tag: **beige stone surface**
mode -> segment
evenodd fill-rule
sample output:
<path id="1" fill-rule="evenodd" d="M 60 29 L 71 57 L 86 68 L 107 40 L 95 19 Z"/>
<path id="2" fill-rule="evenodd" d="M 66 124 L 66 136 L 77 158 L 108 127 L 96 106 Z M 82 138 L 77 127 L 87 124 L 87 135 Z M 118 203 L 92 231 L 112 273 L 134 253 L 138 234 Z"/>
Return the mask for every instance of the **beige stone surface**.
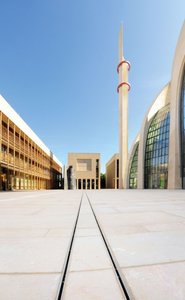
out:
<path id="1" fill-rule="evenodd" d="M 119 177 L 118 170 L 119 158 L 119 154 L 117 153 L 115 154 L 114 154 L 106 164 L 106 188 L 109 189 L 115 189 L 119 188 L 119 180 L 118 182 Z"/>
<path id="2" fill-rule="evenodd" d="M 185 278 L 185 217 L 185 191 L 169 191 L 165 190 L 157 191 L 148 190 L 126 191 L 112 191 L 101 191 L 98 195 L 88 190 L 88 195 L 107 239 L 112 252 L 117 261 L 128 286 L 129 286 L 136 300 L 180 300 L 185 299 L 184 276 Z"/>
<path id="3" fill-rule="evenodd" d="M 76 237 L 74 243 L 74 247 L 72 252 L 72 256 L 70 266 L 70 272 L 74 271 L 89 270 L 107 269 L 112 267 L 112 265 L 107 253 L 105 246 L 101 237 L 99 236 L 95 236 L 93 237 Z"/>
<path id="4" fill-rule="evenodd" d="M 78 228 L 78 230 L 76 232 L 76 237 L 88 237 L 95 236 L 99 235 L 99 231 L 98 228 Z"/>
<path id="5" fill-rule="evenodd" d="M 55 299 L 59 280 L 60 278 L 60 274 L 0 274 L 0 299 L 5 300 L 48 300 Z"/>
<path id="6" fill-rule="evenodd" d="M 110 237 L 109 242 L 119 263 L 120 267 L 146 265 L 155 264 L 185 260 L 185 233 L 181 231 L 182 232 L 175 231 L 171 232 L 167 231 L 165 233 L 157 232 L 140 234 L 133 234 L 128 236 Z"/>
<path id="7" fill-rule="evenodd" d="M 66 257 L 69 244 L 81 197 L 81 193 L 73 192 L 69 194 L 63 191 L 38 191 L 36 192 L 30 192 L 0 193 L 0 299 L 7 300 L 20 300 L 24 299 L 35 300 L 51 300 L 56 299 L 56 294 L 59 282 Z"/>
<path id="8" fill-rule="evenodd" d="M 67 279 L 64 291 L 64 300 L 72 299 L 77 300 L 93 299 L 91 300 L 99 299 L 103 300 L 114 299 L 126 299 L 122 293 L 114 272 L 112 264 L 106 248 L 93 215 L 89 204 L 85 195 L 83 196 L 82 205 L 73 245 Z M 85 236 L 81 233 L 88 232 L 91 234 L 92 230 L 96 232 L 96 236 Z M 87 214 L 83 214 L 86 210 Z M 82 220 L 83 222 L 83 228 L 82 228 Z"/>
<path id="9" fill-rule="evenodd" d="M 62 268 L 66 255 L 69 243 L 69 238 L 39 238 L 9 239 L 0 239 L 0 257 L 4 259 L 0 259 L 0 272 L 6 273 L 13 272 L 19 273 L 24 273 L 57 272 L 61 272 Z"/>
<path id="10" fill-rule="evenodd" d="M 179 263 L 164 264 L 141 267 L 126 269 L 122 269 L 122 271 L 126 277 L 133 292 L 135 299 L 140 300 L 166 300 L 164 299 L 170 300 L 174 300 L 176 299 L 181 300 L 185 300 L 185 286 L 184 282 L 185 268 L 185 262 L 181 262 Z"/>
<path id="11" fill-rule="evenodd" d="M 68 275 L 66 288 L 64 294 L 64 300 L 120 300 L 124 300 L 126 299 L 119 288 L 114 275 L 113 271 L 111 269 L 107 270 L 88 271 L 78 272 L 72 272 Z"/>
<path id="12" fill-rule="evenodd" d="M 80 219 L 79 217 L 78 228 L 84 229 L 85 228 L 96 228 L 96 224 L 93 214 L 92 216 L 92 212 L 91 214 L 81 214 Z"/>
<path id="13" fill-rule="evenodd" d="M 89 198 L 110 247 L 111 252 L 116 259 L 124 280 L 130 288 L 136 300 L 185 300 L 185 287 L 184 283 L 185 273 L 185 191 L 146 191 L 140 190 L 134 191 L 106 190 L 104 191 L 87 191 Z M 42 191 L 38 192 L 0 193 L 0 299 L 7 300 L 11 299 L 20 300 L 24 299 L 35 300 L 55 300 L 65 261 L 82 193 L 78 191 L 71 192 L 59 191 Z M 118 282 L 97 225 L 84 192 L 83 199 L 70 259 L 65 285 L 63 299 L 82 300 L 96 299 L 107 300 L 124 299 Z"/>

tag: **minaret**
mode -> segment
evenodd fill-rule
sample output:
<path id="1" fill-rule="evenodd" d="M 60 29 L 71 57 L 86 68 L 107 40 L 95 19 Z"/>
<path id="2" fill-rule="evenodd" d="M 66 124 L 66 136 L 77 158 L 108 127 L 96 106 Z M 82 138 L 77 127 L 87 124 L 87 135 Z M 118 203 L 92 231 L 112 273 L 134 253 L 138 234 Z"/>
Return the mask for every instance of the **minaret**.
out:
<path id="1" fill-rule="evenodd" d="M 123 26 L 121 26 L 121 29 L 119 35 L 119 63 L 117 69 L 117 71 L 119 75 L 119 84 L 117 90 L 119 94 L 119 188 L 122 189 L 124 188 L 124 185 L 126 173 L 126 167 L 128 159 L 128 93 L 130 89 L 130 85 L 128 82 L 128 72 L 130 69 L 130 63 L 124 59 L 123 52 Z"/>

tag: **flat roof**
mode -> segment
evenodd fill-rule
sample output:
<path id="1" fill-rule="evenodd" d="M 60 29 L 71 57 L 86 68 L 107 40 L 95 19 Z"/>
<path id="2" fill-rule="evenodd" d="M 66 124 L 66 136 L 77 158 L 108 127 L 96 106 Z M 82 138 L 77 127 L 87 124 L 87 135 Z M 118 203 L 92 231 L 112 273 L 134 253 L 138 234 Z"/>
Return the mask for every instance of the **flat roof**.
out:
<path id="1" fill-rule="evenodd" d="M 69 152 L 68 155 L 100 155 L 100 153 L 95 153 L 91 152 L 87 153 L 75 152 Z"/>

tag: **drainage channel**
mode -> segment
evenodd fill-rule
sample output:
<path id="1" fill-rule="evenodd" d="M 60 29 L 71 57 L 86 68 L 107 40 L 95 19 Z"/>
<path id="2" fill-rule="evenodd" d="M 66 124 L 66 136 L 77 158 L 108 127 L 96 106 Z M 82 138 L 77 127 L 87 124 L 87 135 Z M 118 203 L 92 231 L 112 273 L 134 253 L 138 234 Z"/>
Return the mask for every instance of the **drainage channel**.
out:
<path id="1" fill-rule="evenodd" d="M 123 280 L 121 273 L 120 273 L 118 265 L 114 258 L 112 254 L 109 246 L 102 229 L 99 223 L 93 208 L 89 198 L 87 194 L 86 194 L 88 201 L 95 219 L 100 232 L 105 245 L 111 261 L 116 275 L 122 289 L 125 296 L 127 300 L 134 300 L 134 298 L 130 290 L 126 285 Z"/>
<path id="2" fill-rule="evenodd" d="M 56 300 L 60 300 L 62 299 L 62 295 L 64 288 L 65 281 L 67 273 L 68 266 L 70 258 L 72 248 L 75 234 L 78 221 L 81 207 L 83 196 L 83 194 L 82 194 L 77 215 L 74 227 L 71 239 L 68 252 L 66 259 L 65 266 L 64 264 L 64 269 L 63 273 L 59 287 L 57 295 Z"/>

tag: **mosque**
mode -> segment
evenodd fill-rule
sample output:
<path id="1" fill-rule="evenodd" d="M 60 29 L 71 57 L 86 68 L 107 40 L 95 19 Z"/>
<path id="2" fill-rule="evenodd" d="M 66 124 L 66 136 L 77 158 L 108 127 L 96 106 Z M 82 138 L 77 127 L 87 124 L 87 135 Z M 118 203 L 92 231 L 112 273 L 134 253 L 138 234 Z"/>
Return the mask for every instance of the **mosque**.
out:
<path id="1" fill-rule="evenodd" d="M 185 22 L 184 22 L 177 44 L 172 67 L 171 80 L 162 89 L 152 103 L 145 116 L 140 130 L 131 147 L 130 153 L 128 153 L 128 97 L 130 86 L 128 80 L 128 74 L 130 67 L 130 63 L 124 59 L 122 45 L 122 30 L 119 39 L 119 63 L 118 67 L 119 77 L 119 84 L 118 88 L 119 96 L 119 139 L 120 143 L 119 150 L 119 155 L 114 155 L 106 165 L 106 188 L 118 188 L 117 182 L 119 181 L 119 188 L 141 189 L 185 189 Z"/>

